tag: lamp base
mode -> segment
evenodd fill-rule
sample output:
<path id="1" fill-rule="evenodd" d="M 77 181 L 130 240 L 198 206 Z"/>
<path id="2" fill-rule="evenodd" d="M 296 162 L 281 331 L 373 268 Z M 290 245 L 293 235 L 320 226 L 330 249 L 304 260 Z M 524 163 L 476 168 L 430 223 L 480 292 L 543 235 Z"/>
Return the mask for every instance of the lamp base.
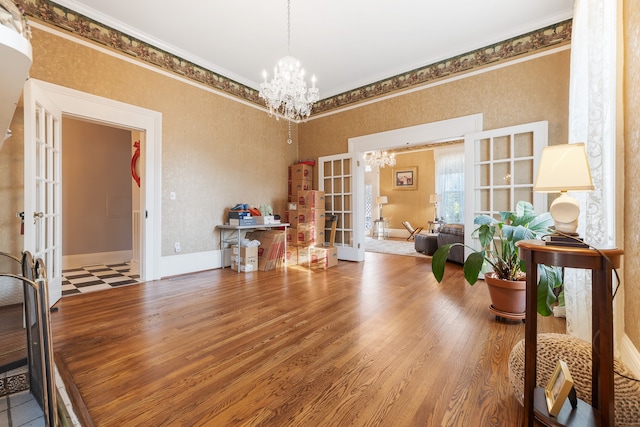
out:
<path id="1" fill-rule="evenodd" d="M 556 233 L 551 235 L 547 236 L 547 240 L 545 240 L 545 245 L 553 246 L 576 247 L 588 248 L 590 246 L 585 243 L 578 233 Z"/>

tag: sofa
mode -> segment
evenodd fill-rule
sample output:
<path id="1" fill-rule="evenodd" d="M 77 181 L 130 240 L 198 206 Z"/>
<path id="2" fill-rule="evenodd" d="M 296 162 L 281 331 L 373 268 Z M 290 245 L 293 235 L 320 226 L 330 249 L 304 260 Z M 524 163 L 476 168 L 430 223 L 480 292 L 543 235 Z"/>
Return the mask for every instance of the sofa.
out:
<path id="1" fill-rule="evenodd" d="M 415 247 L 416 251 L 428 255 L 433 255 L 437 249 L 444 244 L 457 243 L 464 243 L 464 224 L 442 224 L 437 233 L 423 234 L 418 234 L 414 236 Z M 461 246 L 453 246 L 447 260 L 461 264 L 464 262 L 464 248 Z"/>

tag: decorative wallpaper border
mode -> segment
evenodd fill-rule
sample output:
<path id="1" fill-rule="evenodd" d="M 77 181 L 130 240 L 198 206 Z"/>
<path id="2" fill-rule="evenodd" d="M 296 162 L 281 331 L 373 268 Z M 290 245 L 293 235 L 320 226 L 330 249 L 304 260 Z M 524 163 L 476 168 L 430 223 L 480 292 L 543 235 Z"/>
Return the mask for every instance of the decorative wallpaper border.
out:
<path id="1" fill-rule="evenodd" d="M 329 111 L 397 92 L 486 66 L 536 52 L 570 42 L 571 36 L 572 20 L 567 20 L 532 32 L 460 55 L 318 101 L 313 108 L 312 115 Z M 17 4 L 22 7 L 26 15 L 145 62 L 255 104 L 264 106 L 258 95 L 258 91 L 130 36 L 53 2 L 49 0 L 16 0 Z"/>

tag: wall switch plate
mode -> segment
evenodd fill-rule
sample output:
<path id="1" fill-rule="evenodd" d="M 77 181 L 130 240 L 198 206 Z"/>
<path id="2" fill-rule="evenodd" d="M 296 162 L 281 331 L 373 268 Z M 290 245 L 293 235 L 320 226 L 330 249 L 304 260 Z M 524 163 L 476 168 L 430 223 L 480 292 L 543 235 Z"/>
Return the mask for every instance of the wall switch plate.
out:
<path id="1" fill-rule="evenodd" d="M 170 200 L 176 200 L 176 193 L 174 192 L 170 192 Z"/>
<path id="2" fill-rule="evenodd" d="M 174 244 L 175 250 L 176 254 L 177 253 L 181 252 L 181 247 L 179 242 L 177 242 Z"/>

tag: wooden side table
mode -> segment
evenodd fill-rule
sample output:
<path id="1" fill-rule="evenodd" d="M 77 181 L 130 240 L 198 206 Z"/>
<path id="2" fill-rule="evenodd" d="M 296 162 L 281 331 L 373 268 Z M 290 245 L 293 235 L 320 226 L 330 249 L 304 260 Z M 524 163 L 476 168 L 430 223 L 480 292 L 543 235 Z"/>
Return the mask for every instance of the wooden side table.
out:
<path id="1" fill-rule="evenodd" d="M 520 258 L 526 262 L 527 274 L 526 318 L 525 331 L 524 406 L 525 411 L 524 426 L 533 427 L 535 419 L 547 426 L 587 426 L 614 427 L 613 334 L 612 303 L 612 269 L 619 267 L 623 251 L 618 249 L 600 250 L 610 261 L 609 263 L 598 251 L 591 249 L 545 245 L 541 240 L 519 241 Z M 558 418 L 549 416 L 544 399 L 544 389 L 536 389 L 537 314 L 537 300 L 538 264 L 592 270 L 592 339 L 593 343 L 592 366 L 592 407 L 580 400 L 576 409 L 572 410 L 567 400 Z"/>

